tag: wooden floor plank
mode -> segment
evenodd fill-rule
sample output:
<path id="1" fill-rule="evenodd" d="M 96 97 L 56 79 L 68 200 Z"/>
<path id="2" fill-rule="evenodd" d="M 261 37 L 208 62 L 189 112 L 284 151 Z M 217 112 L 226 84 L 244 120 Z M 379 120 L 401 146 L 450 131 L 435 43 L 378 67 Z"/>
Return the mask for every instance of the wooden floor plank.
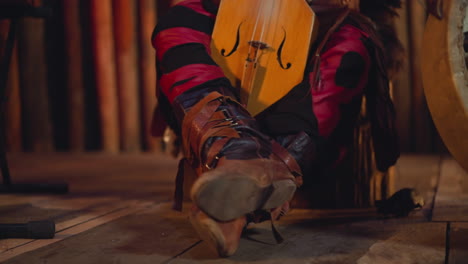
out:
<path id="1" fill-rule="evenodd" d="M 0 223 L 6 224 L 27 222 L 30 221 L 35 221 L 55 218 L 56 217 L 71 212 L 71 210 L 64 209 L 46 208 L 41 208 L 33 205 L 29 203 L 20 204 L 6 205 L 0 206 Z"/>
<path id="2" fill-rule="evenodd" d="M 0 248 L 5 254 L 1 254 L 3 259 L 11 257 L 26 251 L 63 240 L 63 235 L 70 230 L 75 230 L 73 234 L 66 234 L 67 238 L 77 235 L 80 228 L 87 227 L 86 223 L 100 221 L 105 218 L 111 221 L 116 219 L 112 215 L 120 216 L 125 210 L 121 211 L 133 199 L 138 199 L 142 204 L 146 201 L 154 203 L 171 200 L 173 191 L 173 183 L 178 161 L 161 153 L 143 154 L 111 155 L 98 153 L 94 154 L 59 154 L 55 153 L 42 155 L 21 153 L 10 155 L 10 166 L 14 182 L 45 182 L 66 181 L 69 185 L 70 193 L 65 195 L 0 195 L 0 204 L 3 211 L 8 213 L 0 215 L 0 220 L 10 223 L 25 222 L 29 220 L 50 219 L 56 221 L 56 230 L 59 232 L 54 240 L 44 240 L 12 239 L 0 240 Z"/>
<path id="3" fill-rule="evenodd" d="M 289 215 L 279 222 L 279 229 L 286 240 L 281 244 L 275 244 L 268 222 L 250 227 L 242 239 L 238 252 L 232 257 L 225 259 L 218 259 L 214 251 L 203 242 L 169 262 L 173 264 L 198 263 L 308 263 L 320 264 L 371 263 L 443 263 L 445 248 L 445 225 L 441 223 L 431 223 L 414 218 L 388 219 L 375 218 L 371 212 L 361 212 L 353 217 L 345 211 L 345 218 L 339 217 L 339 213 L 326 214 L 322 212 L 316 215 L 312 210 L 301 210 Z M 383 249 L 388 248 L 395 255 L 393 260 L 404 260 L 401 262 L 391 262 L 389 258 L 384 259 Z M 425 262 L 418 262 L 419 259 L 429 261 Z M 419 250 L 411 251 L 414 247 Z M 405 251 L 399 253 L 400 249 Z M 377 262 L 385 260 L 388 262 Z"/>
<path id="4" fill-rule="evenodd" d="M 441 168 L 441 175 L 435 199 L 435 203 L 433 213 L 433 221 L 449 221 L 453 222 L 462 221 L 468 221 L 468 174 L 455 160 L 448 158 L 443 160 Z"/>
<path id="5" fill-rule="evenodd" d="M 28 252 L 4 262 L 5 264 L 18 263 L 78 264 L 87 263 L 98 263 L 102 264 L 113 263 L 164 263 L 183 250 L 190 247 L 199 241 L 191 227 L 187 223 L 186 214 L 173 211 L 169 203 L 132 213 L 124 217 L 70 237 L 74 230 L 68 229 L 59 237 L 60 241 L 38 249 Z"/>
<path id="6" fill-rule="evenodd" d="M 427 222 L 417 224 L 401 225 L 398 232 L 390 238 L 386 240 L 377 242 L 369 248 L 368 252 L 357 261 L 357 264 L 372 264 L 377 263 L 381 264 L 404 263 L 439 264 L 444 263 L 445 257 L 445 243 L 446 223 L 431 223 Z"/>
<path id="7" fill-rule="evenodd" d="M 69 219 L 65 221 L 59 221 L 56 225 L 56 232 L 60 232 L 64 230 L 83 223 L 100 217 L 109 213 L 127 208 L 135 205 L 142 206 L 135 201 L 131 201 L 113 200 L 113 203 L 98 204 L 97 206 L 93 206 L 77 213 L 76 217 Z"/>
<path id="8" fill-rule="evenodd" d="M 74 211 L 66 210 L 44 209 L 32 206 L 29 204 L 22 204 L 20 205 L 14 205 L 6 208 L 9 210 L 5 210 L 5 206 L 0 207 L 0 223 L 5 224 L 25 223 L 29 221 L 47 220 L 62 215 L 66 215 Z M 0 239 L 0 257 L 2 253 L 8 250 L 31 242 L 31 239 Z"/>
<path id="9" fill-rule="evenodd" d="M 125 207 L 117 209 L 106 214 L 93 218 L 88 221 L 74 223 L 69 227 L 61 226 L 62 230 L 56 233 L 55 237 L 53 239 L 35 240 L 31 240 L 24 244 L 10 249 L 1 253 L 0 256 L 0 262 L 10 259 L 22 254 L 45 247 L 76 235 L 119 218 L 131 214 L 147 209 L 150 205 L 147 203 L 140 203 L 133 201 L 131 202 L 126 202 Z M 29 260 L 28 263 L 34 263 L 35 260 Z"/>
<path id="10" fill-rule="evenodd" d="M 132 201 L 122 200 L 114 197 L 72 198 L 64 199 L 64 196 L 56 196 L 56 200 L 45 200 L 31 201 L 31 204 L 13 205 L 9 211 L 0 209 L 1 214 L 0 219 L 0 223 L 25 223 L 29 221 L 42 220 L 53 220 L 56 224 L 56 232 L 81 224 L 90 220 L 127 207 L 136 202 Z M 11 249 L 25 245 L 33 241 L 32 239 L 2 239 L 0 242 L 0 254 Z"/>
<path id="11" fill-rule="evenodd" d="M 460 223 L 454 222 L 456 223 L 451 223 L 450 240 L 450 244 L 449 248 L 450 250 L 448 260 L 448 264 L 466 264 L 468 261 L 468 223 Z"/>
<path id="12" fill-rule="evenodd" d="M 163 155 L 142 155 L 66 154 L 62 155 L 18 155 L 11 157 L 13 176 L 16 181 L 47 181 L 66 180 L 70 185 L 70 194 L 51 199 L 47 196 L 9 196 L 3 200 L 0 194 L 0 209 L 17 206 L 32 207 L 53 212 L 61 231 L 54 241 L 31 241 L 17 248 L 23 247 L 24 253 L 12 250 L 6 263 L 147 263 L 313 263 L 317 264 L 372 263 L 391 263 L 387 255 L 391 255 L 396 263 L 443 263 L 445 250 L 445 223 L 431 223 L 422 211 L 411 214 L 408 218 L 390 219 L 380 219 L 373 208 L 338 210 L 296 210 L 278 222 L 278 227 L 287 241 L 276 245 L 268 222 L 249 227 L 235 256 L 222 260 L 200 240 L 189 223 L 186 213 L 173 212 L 170 208 L 177 161 Z M 404 155 L 398 163 L 395 189 L 416 188 L 428 201 L 432 200 L 440 168 L 439 156 Z M 151 207 L 120 209 L 106 211 L 107 203 L 117 203 L 124 201 L 155 205 Z M 454 237 L 466 236 L 463 226 L 453 230 Z M 453 256 L 465 256 L 466 249 L 461 248 L 460 252 L 454 251 Z M 25 211 L 24 218 L 34 211 Z M 7 215 L 14 216 L 11 209 Z M 432 205 L 424 208 L 430 211 Z"/>

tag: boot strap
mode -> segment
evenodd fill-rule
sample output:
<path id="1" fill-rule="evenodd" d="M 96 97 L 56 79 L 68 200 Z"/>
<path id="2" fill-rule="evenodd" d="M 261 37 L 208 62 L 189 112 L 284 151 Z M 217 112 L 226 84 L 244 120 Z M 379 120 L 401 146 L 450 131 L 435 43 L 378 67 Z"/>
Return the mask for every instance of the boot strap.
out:
<path id="1" fill-rule="evenodd" d="M 299 187 L 303 184 L 303 182 L 302 171 L 299 165 L 292 155 L 282 146 L 277 142 L 275 140 L 271 140 L 273 152 L 278 158 L 280 160 L 284 163 L 295 177 L 295 182 L 298 188 Z"/>
<path id="2" fill-rule="evenodd" d="M 182 211 L 183 202 L 184 196 L 183 188 L 185 172 L 184 167 L 186 160 L 187 159 L 183 158 L 179 161 L 178 168 L 178 169 L 175 182 L 174 201 L 172 208 L 178 211 Z"/>
<path id="3" fill-rule="evenodd" d="M 232 128 L 237 124 L 234 118 L 229 116 L 229 113 L 217 110 L 224 102 L 229 100 L 231 102 L 240 105 L 229 97 L 226 97 L 217 92 L 212 92 L 195 105 L 192 109 L 189 110 L 182 124 L 182 132 L 184 151 L 185 156 L 190 162 L 194 161 L 195 157 L 200 157 L 202 153 L 204 144 L 208 138 L 213 137 L 220 136 L 228 138 L 240 138 L 239 132 Z M 215 146 L 210 148 L 207 158 L 206 164 L 198 164 L 203 170 L 207 170 L 203 167 L 210 164 L 227 141 L 228 140 L 221 140 L 222 142 L 215 142 Z"/>
<path id="4" fill-rule="evenodd" d="M 271 230 L 274 238 L 278 244 L 282 243 L 284 240 L 283 236 L 281 234 L 276 227 L 275 222 L 277 219 L 274 218 L 271 211 L 269 212 L 265 210 L 260 210 L 253 212 L 246 215 L 247 221 L 247 223 L 258 223 L 269 220 L 271 225 Z"/>
<path id="5" fill-rule="evenodd" d="M 219 100 L 215 100 L 223 96 L 216 92 L 214 92 L 209 94 L 192 107 L 187 113 L 185 117 L 182 122 L 182 137 L 184 149 L 184 154 L 187 159 L 192 162 L 196 154 L 193 150 L 198 150 L 202 144 L 196 140 L 199 136 L 202 128 L 216 111 L 221 103 Z"/>

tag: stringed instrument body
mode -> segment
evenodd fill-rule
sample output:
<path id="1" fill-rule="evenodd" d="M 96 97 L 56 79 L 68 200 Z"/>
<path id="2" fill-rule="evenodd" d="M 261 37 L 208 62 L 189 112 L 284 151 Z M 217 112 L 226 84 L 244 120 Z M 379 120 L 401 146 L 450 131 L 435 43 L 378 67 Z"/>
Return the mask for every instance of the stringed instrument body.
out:
<path id="1" fill-rule="evenodd" d="M 241 103 L 245 105 L 250 113 L 255 116 L 286 95 L 291 89 L 302 81 L 310 47 L 316 35 L 318 24 L 314 13 L 305 0 L 221 0 L 212 36 L 211 49 L 213 59 L 222 69 L 234 87 L 240 89 Z"/>

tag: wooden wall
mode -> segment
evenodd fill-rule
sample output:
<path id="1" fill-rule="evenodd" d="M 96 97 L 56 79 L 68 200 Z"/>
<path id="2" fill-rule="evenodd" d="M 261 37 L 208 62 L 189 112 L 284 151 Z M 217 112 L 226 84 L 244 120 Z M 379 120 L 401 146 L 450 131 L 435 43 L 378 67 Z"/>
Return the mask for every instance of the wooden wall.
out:
<path id="1" fill-rule="evenodd" d="M 9 88 L 10 94 L 7 106 L 7 120 L 5 125 L 8 137 L 7 143 L 9 151 L 35 151 L 39 152 L 58 151 L 95 151 L 117 152 L 154 151 L 159 147 L 158 141 L 150 136 L 149 125 L 156 102 L 155 95 L 155 83 L 154 50 L 151 45 L 150 38 L 157 20 L 158 4 L 156 0 L 139 0 L 135 1 L 121 0 L 42 0 L 42 5 L 53 8 L 53 16 L 47 19 L 33 18 L 20 18 L 16 46 L 9 73 Z M 1 34 L 2 42 L 6 37 L 9 21 L 3 20 L 1 24 Z"/>
<path id="2" fill-rule="evenodd" d="M 158 141 L 149 135 L 149 124 L 155 103 L 154 90 L 155 86 L 154 52 L 150 42 L 150 37 L 158 16 L 167 10 L 169 0 L 42 0 L 44 5 L 54 8 L 54 15 L 49 19 L 27 18 L 21 19 L 17 36 L 17 44 L 10 69 L 9 80 L 10 97 L 7 106 L 7 142 L 9 151 L 95 151 L 118 152 L 153 151 L 159 147 Z M 444 148 L 432 123 L 425 101 L 419 65 L 422 36 L 426 17 L 421 1 L 406 1 L 395 25 L 407 51 L 407 59 L 403 70 L 394 83 L 394 96 L 397 108 L 398 122 L 402 148 L 406 152 L 441 152 Z M 7 21 L 1 21 L 1 39 L 5 37 Z"/>
<path id="3" fill-rule="evenodd" d="M 446 153 L 447 151 L 438 133 L 433 124 L 432 119 L 428 110 L 422 84 L 421 67 L 421 61 L 422 41 L 426 19 L 426 15 L 424 1 L 414 0 L 410 1 L 404 1 L 402 9 L 399 10 L 399 16 L 395 21 L 395 25 L 398 35 L 404 46 L 406 53 L 406 59 L 402 70 L 393 83 L 394 88 L 393 93 L 396 106 L 401 148 L 405 152 L 413 152 L 424 153 L 439 152 Z"/>

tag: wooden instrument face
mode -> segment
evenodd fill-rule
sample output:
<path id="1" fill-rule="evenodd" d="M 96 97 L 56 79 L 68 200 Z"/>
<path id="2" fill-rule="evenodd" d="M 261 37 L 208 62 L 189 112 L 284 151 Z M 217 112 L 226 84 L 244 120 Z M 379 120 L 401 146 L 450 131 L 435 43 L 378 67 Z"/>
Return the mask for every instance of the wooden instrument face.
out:
<path id="1" fill-rule="evenodd" d="M 465 59 L 466 55 L 463 47 L 464 37 L 464 32 L 468 31 L 468 19 L 467 10 L 468 2 L 464 0 L 443 0 L 443 18 L 439 19 L 433 16 L 429 17 L 424 35 L 422 70 L 425 93 L 429 108 L 435 124 L 445 144 L 455 158 L 465 170 L 468 170 L 468 73 Z"/>
<path id="2" fill-rule="evenodd" d="M 241 101 L 247 108 L 252 115 L 256 115 L 277 101 L 285 95 L 296 85 L 302 81 L 310 47 L 316 25 L 315 15 L 305 0 L 222 0 L 219 9 L 212 37 L 211 50 L 212 56 L 230 80 L 233 86 L 240 89 Z"/>

